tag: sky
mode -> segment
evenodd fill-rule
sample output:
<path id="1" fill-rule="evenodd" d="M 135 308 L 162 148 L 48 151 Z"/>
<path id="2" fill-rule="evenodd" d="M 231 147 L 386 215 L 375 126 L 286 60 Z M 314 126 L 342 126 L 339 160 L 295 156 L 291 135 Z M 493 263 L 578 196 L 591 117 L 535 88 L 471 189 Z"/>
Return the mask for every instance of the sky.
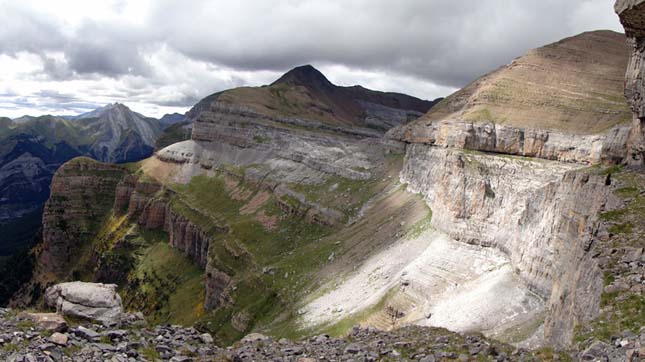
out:
<path id="1" fill-rule="evenodd" d="M 240 86 L 257 86 L 270 83 L 295 66 L 311 64 L 323 72 L 333 83 L 341 85 L 361 85 L 372 89 L 405 93 L 424 99 L 443 97 L 531 49 L 586 31 L 604 29 L 623 31 L 613 8 L 613 0 L 256 0 L 79 0 L 0 0 L 0 116 L 13 117 L 48 114 L 63 115 L 79 114 L 109 103 L 120 102 L 147 116 L 159 117 L 166 113 L 186 111 L 200 99 L 214 92 Z"/>

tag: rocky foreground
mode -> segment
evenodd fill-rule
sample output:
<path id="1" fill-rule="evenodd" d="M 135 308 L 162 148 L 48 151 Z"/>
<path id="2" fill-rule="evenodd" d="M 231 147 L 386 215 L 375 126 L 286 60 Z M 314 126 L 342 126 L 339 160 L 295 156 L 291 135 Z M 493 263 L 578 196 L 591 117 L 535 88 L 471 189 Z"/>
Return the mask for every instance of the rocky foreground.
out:
<path id="1" fill-rule="evenodd" d="M 528 351 L 515 350 L 507 345 L 485 341 L 483 337 L 477 335 L 461 336 L 445 330 L 411 327 L 389 332 L 355 328 L 347 339 L 336 339 L 323 334 L 297 343 L 282 339 L 276 341 L 254 332 L 235 345 L 224 349 L 214 345 L 212 336 L 208 333 L 202 334 L 195 329 L 168 325 L 164 326 L 146 327 L 141 319 L 131 314 L 119 329 L 88 323 L 68 323 L 61 317 L 50 312 L 45 319 L 42 314 L 19 313 L 9 309 L 0 309 L 0 361 L 146 361 L 167 360 L 175 362 L 184 361 L 348 361 L 413 360 L 428 361 L 451 360 L 489 360 L 496 361 L 519 360 L 535 360 Z"/>
<path id="2" fill-rule="evenodd" d="M 490 340 L 478 334 L 456 334 L 443 329 L 418 327 L 406 327 L 390 332 L 355 327 L 346 338 L 332 338 L 327 335 L 321 335 L 295 342 L 283 338 L 277 341 L 258 333 L 249 334 L 241 341 L 228 348 L 221 348 L 215 345 L 212 336 L 192 328 L 170 325 L 149 327 L 145 325 L 142 315 L 126 314 L 119 328 L 79 321 L 70 321 L 55 313 L 29 313 L 0 308 L 0 360 L 12 362 L 61 361 L 109 361 L 113 362 L 156 361 L 184 362 L 189 361 L 296 361 L 301 362 L 334 361 L 512 361 L 569 360 L 573 357 L 583 361 L 639 361 L 645 350 L 645 327 L 639 336 L 631 333 L 615 338 L 614 346 L 600 342 L 594 343 L 584 352 L 576 356 L 555 353 L 550 350 L 528 351 Z"/>

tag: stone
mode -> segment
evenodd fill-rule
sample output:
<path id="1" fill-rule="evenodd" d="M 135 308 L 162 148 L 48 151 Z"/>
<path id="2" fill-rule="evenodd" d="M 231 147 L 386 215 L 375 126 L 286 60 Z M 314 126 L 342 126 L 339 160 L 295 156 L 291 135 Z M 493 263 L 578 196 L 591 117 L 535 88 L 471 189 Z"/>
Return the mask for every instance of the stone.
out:
<path id="1" fill-rule="evenodd" d="M 304 348 L 300 346 L 294 346 L 290 347 L 281 349 L 281 352 L 288 356 L 295 355 L 300 355 L 304 353 Z"/>
<path id="2" fill-rule="evenodd" d="M 631 47 L 631 58 L 626 72 L 625 83 L 625 96 L 631 108 L 633 115 L 632 127 L 628 144 L 628 154 L 625 160 L 626 163 L 632 166 L 641 167 L 645 166 L 645 102 L 644 98 L 645 92 L 645 25 L 644 17 L 645 9 L 645 1 L 641 0 L 618 0 L 615 4 L 615 9 L 625 30 L 625 33 L 628 39 L 628 43 Z"/>
<path id="3" fill-rule="evenodd" d="M 47 289 L 45 293 L 45 301 L 48 306 L 55 307 L 58 313 L 71 316 L 100 322 L 106 325 L 115 325 L 120 323 L 123 309 L 121 298 L 116 291 L 117 286 L 113 284 L 109 284 L 78 282 L 68 282 L 55 285 Z"/>
<path id="4" fill-rule="evenodd" d="M 55 332 L 47 339 L 51 342 L 55 344 L 63 346 L 67 345 L 68 340 L 69 338 L 67 334 L 63 334 L 58 332 Z"/>
<path id="5" fill-rule="evenodd" d="M 92 342 L 97 341 L 100 339 L 100 334 L 93 330 L 85 327 L 83 326 L 79 326 L 73 330 L 73 334 L 74 333 L 80 337 Z"/>
<path id="6" fill-rule="evenodd" d="M 202 342 L 206 344 L 213 344 L 214 342 L 213 337 L 208 333 L 204 333 L 199 336 L 199 337 Z"/>
<path id="7" fill-rule="evenodd" d="M 106 332 L 103 334 L 112 340 L 117 339 L 121 339 L 125 337 L 128 333 L 128 331 L 124 330 L 111 330 Z"/>
<path id="8" fill-rule="evenodd" d="M 193 360 L 192 358 L 185 356 L 175 356 L 170 359 L 170 362 L 192 362 Z"/>
<path id="9" fill-rule="evenodd" d="M 359 353 L 361 349 L 360 348 L 358 345 L 354 344 L 350 344 L 345 348 L 344 353 L 355 354 Z"/>
<path id="10" fill-rule="evenodd" d="M 600 341 L 596 341 L 590 346 L 582 353 L 581 358 L 584 361 L 594 361 L 598 358 L 603 357 L 608 355 L 608 351 L 612 348 L 608 344 Z"/>

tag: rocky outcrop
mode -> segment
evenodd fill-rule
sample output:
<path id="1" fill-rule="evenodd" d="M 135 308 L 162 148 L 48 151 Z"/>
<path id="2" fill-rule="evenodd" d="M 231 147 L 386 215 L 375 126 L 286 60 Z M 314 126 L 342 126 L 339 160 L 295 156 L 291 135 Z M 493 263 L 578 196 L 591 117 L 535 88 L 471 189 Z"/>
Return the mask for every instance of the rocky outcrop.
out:
<path id="1" fill-rule="evenodd" d="M 161 229 L 169 235 L 169 243 L 188 257 L 201 268 L 205 270 L 208 259 L 208 251 L 211 236 L 199 227 L 172 209 L 167 198 L 153 196 L 161 189 L 161 185 L 155 182 L 147 182 L 139 181 L 135 175 L 129 175 L 122 180 L 117 187 L 114 205 L 116 213 L 125 213 L 136 220 L 140 226 L 146 229 Z M 227 228 L 215 227 L 210 232 L 216 233 L 225 232 Z"/>
<path id="2" fill-rule="evenodd" d="M 103 217 L 111 208 L 113 204 L 116 185 L 127 172 L 121 166 L 105 164 L 85 158 L 77 158 L 65 164 L 58 170 L 52 182 L 52 195 L 46 204 L 43 217 L 43 232 L 42 249 L 37 262 L 38 268 L 45 274 L 52 274 L 62 278 L 75 264 L 74 256 L 78 254 L 83 246 L 87 244 L 99 227 Z"/>
<path id="3" fill-rule="evenodd" d="M 382 358 L 393 361 L 418 360 L 422 361 L 445 360 L 521 361 L 539 359 L 538 353 L 514 348 L 506 344 L 473 334 L 460 335 L 443 329 L 410 327 L 388 332 L 371 329 L 353 328 L 349 336 L 341 338 L 333 338 L 325 334 L 295 341 L 283 338 L 279 340 L 257 333 L 252 333 L 228 348 L 208 333 L 202 333 L 194 328 L 171 325 L 143 326 L 139 322 L 125 323 L 118 329 L 85 322 L 65 332 L 52 334 L 38 326 L 25 331 L 21 326 L 21 319 L 14 317 L 17 311 L 0 309 L 0 359 L 9 362 L 36 361 L 146 361 L 154 359 L 175 362 L 235 361 L 248 359 L 255 361 L 272 361 L 277 360 L 307 362 L 319 360 L 375 360 Z M 640 344 L 637 335 L 624 340 L 632 344 L 628 347 L 618 347 L 616 356 L 624 356 L 626 352 L 638 357 Z M 558 356 L 561 360 L 568 356 L 563 353 Z"/>
<path id="4" fill-rule="evenodd" d="M 272 159 L 283 159 L 291 164 L 302 165 L 314 171 L 354 179 L 368 179 L 371 173 L 358 169 L 370 169 L 377 155 L 371 156 L 366 151 L 369 141 L 361 139 L 381 137 L 379 133 L 373 131 L 329 126 L 319 122 L 278 119 L 268 117 L 234 105 L 214 103 L 209 112 L 202 112 L 194 122 L 192 140 L 204 142 L 208 148 L 208 143 L 224 143 L 231 146 L 256 151 L 259 162 Z M 177 158 L 172 149 L 167 148 L 158 153 L 158 157 L 165 160 Z M 214 164 L 209 159 L 201 158 L 203 165 Z M 303 128 L 303 132 L 294 132 L 291 127 Z M 309 151 L 316 148 L 315 154 Z M 235 163 L 245 160 L 241 159 Z"/>
<path id="5" fill-rule="evenodd" d="M 602 282 L 602 276 L 591 251 L 598 214 L 602 209 L 608 196 L 607 176 L 595 175 L 575 170 L 573 166 L 562 163 L 480 154 L 415 144 L 408 147 L 404 168 L 401 173 L 401 181 L 407 183 L 410 191 L 423 193 L 433 211 L 432 226 L 460 242 L 497 248 L 509 256 L 512 266 L 533 291 L 547 301 L 548 311 L 545 324 L 545 338 L 550 343 L 562 345 L 571 339 L 574 325 L 588 320 L 597 315 Z"/>
<path id="6" fill-rule="evenodd" d="M 153 196 L 161 190 L 161 185 L 155 182 L 140 181 L 135 175 L 128 175 L 121 181 L 117 187 L 114 206 L 116 212 L 121 214 L 126 213 L 130 217 L 137 221 L 140 226 L 146 229 L 160 229 L 168 234 L 170 244 L 189 258 L 198 266 L 206 271 L 205 286 L 205 301 L 204 306 L 206 310 L 213 309 L 221 305 L 229 305 L 233 302 L 225 290 L 231 282 L 230 276 L 208 265 L 209 261 L 208 255 L 212 236 L 219 233 L 224 233 L 228 230 L 224 227 L 214 226 L 207 232 L 171 208 L 167 198 Z"/>
<path id="7" fill-rule="evenodd" d="M 621 161 L 626 156 L 625 146 L 629 132 L 630 109 L 621 100 L 624 75 L 627 64 L 626 48 L 623 34 L 607 31 L 596 31 L 581 34 L 533 50 L 491 73 L 483 76 L 445 99 L 419 119 L 390 131 L 388 137 L 407 142 L 541 158 L 566 162 L 614 164 Z"/>
<path id="8" fill-rule="evenodd" d="M 222 306 L 229 306 L 233 304 L 233 300 L 230 296 L 228 289 L 231 284 L 231 277 L 213 266 L 212 263 L 208 263 L 206 267 L 205 290 L 205 297 L 204 308 L 207 310 L 212 310 Z"/>
<path id="9" fill-rule="evenodd" d="M 171 245 L 175 248 L 182 252 L 197 264 L 200 268 L 205 269 L 208 259 L 208 253 L 211 236 L 219 232 L 225 231 L 225 228 L 213 228 L 210 235 L 205 232 L 199 227 L 190 221 L 185 217 L 176 213 L 169 207 L 165 204 L 164 223 L 164 230 L 168 233 Z M 155 206 L 162 206 L 157 203 Z"/>
<path id="10" fill-rule="evenodd" d="M 122 314 L 123 310 L 121 298 L 116 291 L 116 285 L 112 284 L 86 283 L 84 282 L 69 282 L 55 285 L 47 289 L 45 293 L 45 299 L 46 305 L 56 308 L 57 312 L 66 315 L 100 322 L 106 325 L 115 325 L 121 322 Z"/>
<path id="11" fill-rule="evenodd" d="M 629 153 L 625 161 L 630 165 L 642 167 L 645 166 L 645 56 L 645 1 L 641 0 L 618 0 L 615 4 L 615 11 L 619 16 L 627 37 L 630 48 L 630 60 L 627 69 L 625 83 L 625 95 L 633 113 L 633 117 L 632 128 L 628 145 Z"/>
<path id="12" fill-rule="evenodd" d="M 601 134 L 591 135 L 582 135 L 565 133 L 554 130 L 515 127 L 491 122 L 474 122 L 455 119 L 430 122 L 424 125 L 396 128 L 389 132 L 388 137 L 410 143 L 420 143 L 442 147 L 465 149 L 496 153 L 540 158 L 565 162 L 575 162 L 593 164 L 616 164 L 623 160 L 626 154 L 625 146 L 630 132 L 630 127 L 625 125 L 617 126 Z"/>

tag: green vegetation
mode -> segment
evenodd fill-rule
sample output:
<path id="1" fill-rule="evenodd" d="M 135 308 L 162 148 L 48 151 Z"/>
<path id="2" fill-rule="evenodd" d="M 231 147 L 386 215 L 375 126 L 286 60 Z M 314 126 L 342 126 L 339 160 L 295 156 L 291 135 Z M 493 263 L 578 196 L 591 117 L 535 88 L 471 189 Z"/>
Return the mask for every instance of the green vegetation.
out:
<path id="1" fill-rule="evenodd" d="M 597 174 L 611 174 L 612 180 L 622 186 L 615 191 L 616 196 L 622 198 L 626 206 L 621 209 L 609 211 L 600 215 L 600 219 L 610 224 L 608 231 L 612 235 L 604 248 L 621 248 L 627 246 L 642 247 L 645 239 L 645 226 L 643 222 L 645 218 L 645 180 L 642 174 L 617 167 L 608 168 L 598 167 Z M 577 326 L 574 340 L 580 344 L 590 338 L 598 339 L 610 343 L 612 338 L 627 330 L 637 333 L 645 323 L 645 297 L 641 294 L 632 292 L 628 290 L 609 291 L 601 294 L 601 314 L 590 323 Z M 603 276 L 605 286 L 611 285 L 625 273 L 629 271 L 624 263 L 619 262 L 620 253 L 612 253 Z"/>
<path id="2" fill-rule="evenodd" d="M 367 180 L 354 180 L 338 176 L 329 177 L 324 183 L 316 185 L 298 184 L 294 184 L 288 185 L 291 189 L 305 196 L 306 200 L 342 212 L 348 219 L 355 216 L 363 205 L 373 197 L 383 191 L 385 186 L 390 184 L 389 180 L 383 180 L 379 170 L 372 170 L 369 172 L 375 175 Z M 399 168 L 403 161 L 403 155 L 393 155 L 386 157 L 386 169 L 395 169 Z"/>
<path id="3" fill-rule="evenodd" d="M 176 324 L 191 325 L 201 317 L 204 311 L 203 304 L 204 298 L 203 289 L 203 272 L 182 253 L 168 244 L 167 236 L 163 232 L 157 231 L 142 231 L 138 241 L 145 243 L 142 248 L 137 250 L 137 262 L 127 278 L 127 283 L 122 289 L 122 293 L 125 304 L 131 308 L 142 311 L 148 316 L 148 321 L 157 324 L 170 322 Z"/>
<path id="4" fill-rule="evenodd" d="M 253 138 L 254 141 L 258 143 L 267 143 L 269 140 L 269 138 L 261 135 L 254 135 Z"/>
<path id="5" fill-rule="evenodd" d="M 612 336 L 620 335 L 623 331 L 628 330 L 638 334 L 640 329 L 645 323 L 645 298 L 641 295 L 629 295 L 624 299 L 616 298 L 620 293 L 603 293 L 601 301 L 601 305 L 608 310 L 604 312 L 588 326 L 585 326 L 584 330 L 578 325 L 575 341 L 580 342 L 587 340 L 589 338 L 594 338 L 610 343 Z"/>
<path id="6" fill-rule="evenodd" d="M 490 110 L 486 108 L 481 108 L 466 114 L 464 117 L 465 120 L 479 122 L 493 122 L 495 119 L 492 114 Z"/>
<path id="7" fill-rule="evenodd" d="M 220 308 L 202 318 L 199 324 L 205 328 L 214 332 L 221 341 L 230 342 L 240 338 L 255 324 L 267 323 L 287 309 L 295 302 L 315 271 L 319 269 L 335 246 L 331 241 L 321 241 L 331 230 L 325 227 L 306 222 L 302 217 L 284 217 L 274 195 L 267 196 L 266 201 L 257 205 L 256 213 L 241 213 L 240 209 L 264 191 L 242 181 L 235 181 L 221 174 L 214 177 L 197 176 L 189 184 L 171 186 L 176 193 L 171 202 L 172 208 L 214 236 L 209 253 L 215 267 L 234 277 L 236 289 L 230 293 L 236 304 Z M 264 225 L 260 219 L 258 213 L 275 220 L 275 226 L 270 228 Z M 246 326 L 232 325 L 232 319 L 247 320 Z M 238 201 L 230 195 L 237 195 Z M 271 271 L 263 273 L 263 269 Z"/>
<path id="8" fill-rule="evenodd" d="M 161 356 L 160 356 L 159 352 L 156 351 L 155 346 L 149 346 L 151 347 L 140 348 L 138 351 L 140 355 L 144 357 L 147 361 L 156 361 L 161 360 Z"/>

